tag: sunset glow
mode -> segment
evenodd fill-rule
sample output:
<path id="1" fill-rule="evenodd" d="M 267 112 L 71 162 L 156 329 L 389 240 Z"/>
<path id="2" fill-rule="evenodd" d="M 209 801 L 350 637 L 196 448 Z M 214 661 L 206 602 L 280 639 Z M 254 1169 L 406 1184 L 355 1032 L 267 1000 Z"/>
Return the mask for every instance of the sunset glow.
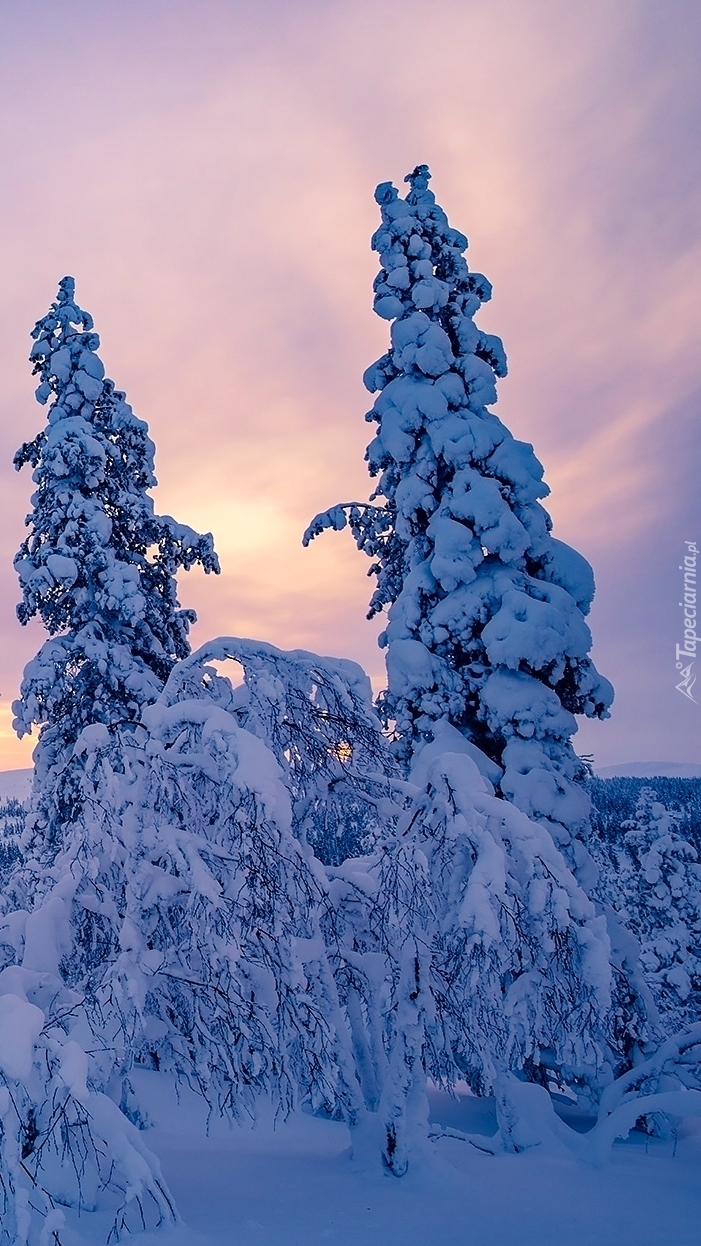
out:
<path id="1" fill-rule="evenodd" d="M 676 579 L 684 541 L 701 539 L 699 423 L 701 258 L 698 165 L 698 5 L 588 3 L 343 0 L 276 3 L 74 0 L 62 5 L 7 3 L 0 17 L 1 158 L 4 178 L 0 430 L 3 479 L 0 573 L 0 769 L 28 765 L 33 741 L 16 741 L 8 712 L 25 664 L 44 638 L 39 625 L 21 629 L 13 613 L 19 593 L 12 565 L 32 489 L 27 470 L 16 477 L 11 456 L 43 423 L 27 361 L 31 325 L 45 313 L 64 274 L 75 275 L 77 299 L 94 317 L 106 370 L 149 426 L 157 448 L 157 508 L 214 535 L 222 564 L 222 577 L 181 576 L 181 599 L 199 611 L 192 644 L 225 633 L 356 658 L 380 685 L 384 663 L 365 613 L 372 586 L 349 536 L 329 534 L 303 551 L 300 536 L 313 513 L 335 502 L 367 498 L 364 368 L 386 349 L 387 326 L 372 314 L 374 187 L 427 160 L 438 200 L 471 241 L 468 262 L 494 282 L 494 296 L 479 324 L 503 337 L 511 367 L 496 411 L 516 436 L 533 443 L 546 471 L 556 535 L 580 549 L 593 564 L 599 587 L 591 620 L 596 663 L 618 692 L 611 722 L 585 725 L 576 743 L 602 765 L 632 760 L 699 761 L 701 708 L 675 692 L 674 647 L 679 626 Z"/>

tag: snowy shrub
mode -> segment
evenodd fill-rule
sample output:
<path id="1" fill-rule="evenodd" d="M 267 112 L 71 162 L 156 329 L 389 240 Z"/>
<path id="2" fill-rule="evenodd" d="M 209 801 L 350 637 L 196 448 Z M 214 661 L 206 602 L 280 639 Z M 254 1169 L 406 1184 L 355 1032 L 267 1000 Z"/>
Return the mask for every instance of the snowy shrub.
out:
<path id="1" fill-rule="evenodd" d="M 489 408 L 496 400 L 495 380 L 507 371 L 502 342 L 475 327 L 473 316 L 492 291 L 485 277 L 469 271 L 463 256 L 468 240 L 451 226 L 428 189 L 429 169 L 421 165 L 406 179 L 412 188 L 404 201 L 389 182 L 376 188 L 383 222 L 371 241 L 382 266 L 375 283 L 375 312 L 392 323 L 390 351 L 367 370 L 364 384 L 379 395 L 367 417 L 379 427 L 366 455 L 382 504 L 342 504 L 316 517 L 304 537 L 306 543 L 324 529 L 350 526 L 359 547 L 372 557 L 378 584 L 370 605 L 370 616 L 389 606 L 388 625 L 379 642 L 387 647 L 388 688 L 379 700 L 383 718 L 394 730 L 398 753 L 408 762 L 413 751 L 431 737 L 437 723 L 447 721 L 492 760 L 501 792 L 531 817 L 547 825 L 576 868 L 587 870 L 586 850 L 578 840 L 586 828 L 590 801 L 578 781 L 584 771 L 571 746 L 576 713 L 605 718 L 613 691 L 589 660 L 591 636 L 585 620 L 595 587 L 590 566 L 579 554 L 551 536 L 551 521 L 539 501 L 549 493 L 531 446 L 515 440 Z"/>

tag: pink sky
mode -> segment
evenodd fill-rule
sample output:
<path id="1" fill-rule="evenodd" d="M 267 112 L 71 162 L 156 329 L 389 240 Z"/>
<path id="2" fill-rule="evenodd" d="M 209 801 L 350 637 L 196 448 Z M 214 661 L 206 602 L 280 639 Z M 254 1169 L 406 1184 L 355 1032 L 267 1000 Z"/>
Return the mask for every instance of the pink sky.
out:
<path id="1" fill-rule="evenodd" d="M 328 535 L 304 552 L 299 537 L 311 515 L 333 502 L 369 495 L 362 452 L 369 437 L 361 372 L 385 347 L 387 328 L 372 312 L 374 185 L 428 161 L 439 201 L 472 242 L 467 260 L 494 282 L 494 298 L 479 323 L 504 339 L 511 366 L 496 411 L 516 435 L 533 442 L 553 492 L 548 502 L 558 536 L 579 548 L 594 565 L 599 590 L 591 618 L 597 663 L 618 689 L 611 721 L 582 727 L 577 746 L 604 765 L 632 760 L 701 761 L 701 708 L 675 691 L 674 647 L 681 634 L 677 571 L 685 540 L 701 540 L 699 423 L 701 283 L 698 69 L 701 11 L 696 1 L 500 0 L 288 0 L 284 3 L 201 0 L 63 0 L 6 0 L 0 11 L 1 312 L 0 768 L 28 765 L 32 741 L 14 741 L 8 719 L 23 665 L 44 638 L 40 626 L 20 629 L 13 612 L 19 594 L 12 566 L 32 486 L 10 466 L 13 452 L 46 418 L 32 396 L 27 335 L 67 272 L 76 277 L 78 302 L 94 315 L 108 372 L 149 426 L 157 446 L 158 508 L 215 535 L 224 575 L 182 577 L 181 598 L 200 612 L 193 643 L 217 634 L 247 635 L 357 658 L 380 683 L 383 659 L 364 615 L 371 582 L 348 534 Z"/>

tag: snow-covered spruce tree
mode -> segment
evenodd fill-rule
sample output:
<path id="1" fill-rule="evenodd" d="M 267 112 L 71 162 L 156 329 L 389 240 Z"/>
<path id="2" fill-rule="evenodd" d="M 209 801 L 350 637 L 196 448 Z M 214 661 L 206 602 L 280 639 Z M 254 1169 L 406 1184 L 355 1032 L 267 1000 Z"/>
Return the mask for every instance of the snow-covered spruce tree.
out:
<path id="1" fill-rule="evenodd" d="M 365 372 L 366 388 L 380 392 L 367 418 L 380 426 L 366 456 L 382 504 L 342 504 L 316 517 L 304 537 L 306 543 L 325 528 L 350 526 L 359 547 L 371 557 L 378 584 L 370 604 L 370 617 L 389 605 L 388 625 L 379 642 L 387 647 L 388 688 L 379 701 L 384 721 L 393 727 L 398 751 L 407 764 L 443 722 L 451 724 L 498 768 L 499 792 L 548 828 L 580 873 L 588 857 L 576 837 L 586 828 L 589 801 L 577 780 L 583 768 L 571 745 L 576 713 L 605 718 L 613 694 L 610 684 L 598 674 L 588 655 L 592 639 L 584 617 L 595 591 L 591 569 L 585 559 L 551 535 L 551 520 L 539 501 L 549 492 L 531 445 L 517 441 L 488 407 L 496 401 L 495 379 L 507 371 L 501 340 L 476 328 L 473 315 L 492 294 L 487 279 L 469 271 L 463 255 L 468 240 L 449 224 L 428 188 L 429 170 L 421 165 L 406 178 L 412 188 L 404 201 L 389 182 L 375 191 L 383 220 L 371 243 L 380 256 L 381 270 L 375 282 L 375 312 L 392 323 L 392 349 Z"/>
<path id="2" fill-rule="evenodd" d="M 35 395 L 41 404 L 51 399 L 47 428 L 21 447 L 15 458 L 16 469 L 31 463 L 36 490 L 27 522 L 31 530 L 14 560 L 24 596 L 17 613 L 22 624 L 39 614 L 51 637 L 25 670 L 20 699 L 14 704 L 16 729 L 20 735 L 40 726 L 40 745 L 35 758 L 38 782 L 88 723 L 136 723 L 143 705 L 157 697 L 176 661 L 189 653 L 188 630 L 195 612 L 178 608 L 176 571 L 199 563 L 207 573 L 220 571 L 210 534 L 203 536 L 167 517 L 156 516 L 148 491 L 154 484 L 154 448 L 145 423 L 135 417 L 125 398 L 105 376 L 91 317 L 74 303 L 74 279 L 65 277 L 48 314 L 35 325 L 30 359 L 41 381 Z"/>

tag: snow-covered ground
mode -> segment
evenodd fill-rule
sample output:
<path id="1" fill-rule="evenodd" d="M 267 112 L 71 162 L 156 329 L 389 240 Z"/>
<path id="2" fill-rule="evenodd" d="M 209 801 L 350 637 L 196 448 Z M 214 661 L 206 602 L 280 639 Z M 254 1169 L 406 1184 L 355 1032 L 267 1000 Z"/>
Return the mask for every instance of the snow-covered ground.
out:
<path id="1" fill-rule="evenodd" d="M 273 1128 L 272 1118 L 240 1127 L 213 1121 L 208 1135 L 203 1102 L 186 1089 L 177 1097 L 167 1076 L 141 1071 L 133 1076 L 139 1101 L 146 1103 L 152 1126 L 142 1137 L 157 1156 L 184 1222 L 175 1229 L 137 1235 L 133 1246 L 697 1246 L 701 1239 L 701 1120 L 683 1122 L 675 1140 L 653 1140 L 636 1133 L 616 1146 L 607 1164 L 597 1168 L 568 1155 L 546 1153 L 539 1147 L 521 1155 L 493 1157 L 456 1138 L 442 1137 L 401 1181 L 377 1166 L 370 1169 L 349 1155 L 350 1135 L 343 1124 L 299 1114 Z M 431 1120 L 449 1129 L 486 1136 L 496 1131 L 492 1103 L 464 1094 L 457 1101 L 436 1091 L 431 1094 Z M 107 1241 L 111 1226 L 109 1215 L 66 1212 L 69 1231 L 61 1234 L 66 1246 L 99 1246 Z M 659 773 L 692 777 L 701 767 L 637 765 L 600 770 L 602 777 L 629 773 L 643 777 Z M 32 770 L 0 772 L 0 800 L 27 798 Z M 569 1123 L 585 1129 L 588 1122 L 567 1117 Z"/>
<path id="2" fill-rule="evenodd" d="M 168 1081 L 157 1073 L 137 1074 L 140 1094 L 147 1097 L 154 1126 L 144 1137 L 155 1151 L 184 1221 L 178 1229 L 135 1239 L 147 1246 L 464 1246 L 698 1246 L 701 1220 L 701 1123 L 684 1125 L 676 1143 L 647 1140 L 639 1134 L 616 1146 L 607 1166 L 595 1169 L 577 1160 L 533 1153 L 493 1158 L 458 1140 L 442 1139 L 434 1153 L 400 1180 L 378 1169 L 370 1172 L 349 1157 L 349 1135 L 344 1125 L 299 1114 L 274 1130 L 270 1121 L 231 1129 L 217 1121 L 206 1138 L 203 1105 L 188 1091 L 177 1106 Z M 432 1118 L 452 1128 L 489 1133 L 495 1129 L 489 1101 L 465 1096 L 457 1103 L 436 1092 L 431 1096 Z M 108 1223 L 89 1215 L 69 1222 L 78 1231 L 72 1246 L 97 1246 L 107 1235 Z"/>

